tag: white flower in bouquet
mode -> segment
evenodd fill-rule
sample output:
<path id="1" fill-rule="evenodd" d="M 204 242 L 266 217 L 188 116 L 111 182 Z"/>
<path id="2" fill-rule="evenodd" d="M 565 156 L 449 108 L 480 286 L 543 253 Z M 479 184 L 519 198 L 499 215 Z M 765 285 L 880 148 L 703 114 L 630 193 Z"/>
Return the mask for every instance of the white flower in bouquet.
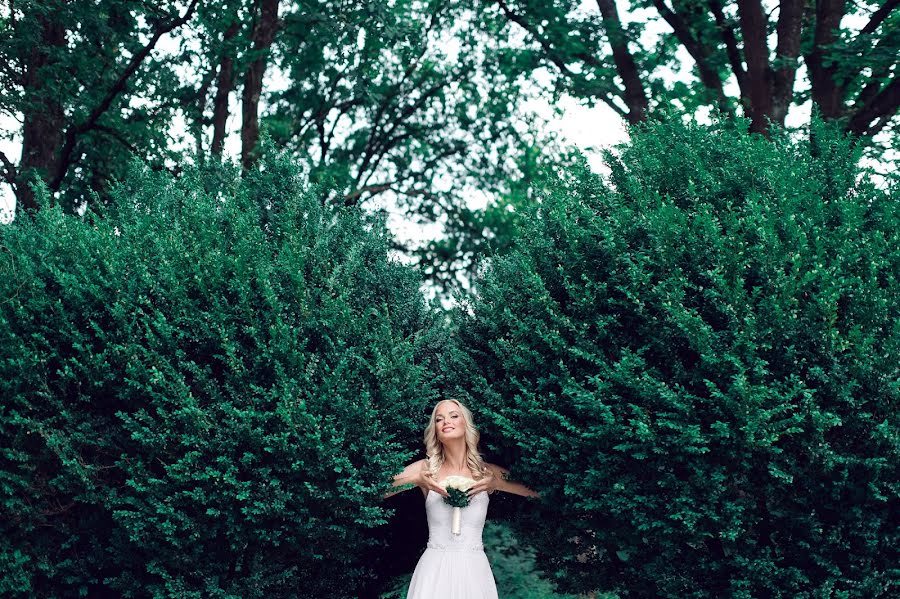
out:
<path id="1" fill-rule="evenodd" d="M 467 477 L 454 475 L 444 479 L 442 486 L 446 489 L 449 495 L 444 501 L 453 507 L 451 530 L 452 534 L 460 534 L 461 508 L 469 505 L 469 499 L 466 491 L 475 484 L 474 480 Z"/>

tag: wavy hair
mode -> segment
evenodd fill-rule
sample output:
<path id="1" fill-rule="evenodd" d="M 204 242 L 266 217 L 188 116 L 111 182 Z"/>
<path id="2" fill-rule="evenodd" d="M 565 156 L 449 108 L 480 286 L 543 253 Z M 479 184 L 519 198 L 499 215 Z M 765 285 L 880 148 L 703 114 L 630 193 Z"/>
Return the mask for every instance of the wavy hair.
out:
<path id="1" fill-rule="evenodd" d="M 455 403 L 459 408 L 465 421 L 466 464 L 477 480 L 484 476 L 486 465 L 478 450 L 480 434 L 475 426 L 470 410 L 457 399 L 444 399 L 435 404 L 428 424 L 424 432 L 424 442 L 426 450 L 427 466 L 432 475 L 436 476 L 445 459 L 443 443 L 438 439 L 435 421 L 437 409 L 442 403 L 449 402 Z"/>

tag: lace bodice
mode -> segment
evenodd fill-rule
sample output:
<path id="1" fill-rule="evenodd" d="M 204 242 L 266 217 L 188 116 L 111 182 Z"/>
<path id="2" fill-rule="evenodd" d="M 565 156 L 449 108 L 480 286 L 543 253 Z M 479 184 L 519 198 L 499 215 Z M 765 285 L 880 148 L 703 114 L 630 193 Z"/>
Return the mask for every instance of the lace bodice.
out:
<path id="1" fill-rule="evenodd" d="M 433 491 L 429 491 L 425 501 L 426 512 L 429 532 L 428 548 L 445 550 L 457 550 L 461 551 L 482 549 L 482 533 L 487 513 L 489 498 L 488 494 L 483 491 L 471 498 L 468 506 L 461 508 L 461 523 L 459 536 L 451 533 L 451 524 L 453 507 L 447 504 L 441 495 Z"/>

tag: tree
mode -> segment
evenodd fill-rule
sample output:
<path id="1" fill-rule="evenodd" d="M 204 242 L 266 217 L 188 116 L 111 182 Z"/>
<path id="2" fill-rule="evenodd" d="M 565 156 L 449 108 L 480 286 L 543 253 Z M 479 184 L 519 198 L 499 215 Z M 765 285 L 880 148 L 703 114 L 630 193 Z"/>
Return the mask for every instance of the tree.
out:
<path id="1" fill-rule="evenodd" d="M 392 4 L 258 0 L 219 0 L 182 6 L 177 2 L 158 9 L 108 0 L 93 4 L 57 4 L 39 10 L 9 9 L 5 46 L 12 86 L 24 94 L 9 94 L 3 107 L 9 115 L 21 112 L 57 124 L 36 136 L 27 125 L 21 165 L 5 162 L 6 181 L 16 185 L 22 209 L 35 210 L 30 184 L 41 178 L 68 208 L 109 200 L 108 183 L 124 176 L 123 166 L 136 156 L 154 168 L 176 171 L 189 162 L 221 161 L 228 134 L 239 133 L 241 165 L 247 170 L 258 157 L 260 134 L 292 152 L 297 163 L 329 192 L 322 202 L 372 207 L 389 204 L 408 217 L 443 223 L 459 232 L 471 227 L 455 227 L 472 189 L 505 186 L 519 134 L 513 129 L 521 81 L 509 73 L 504 57 L 470 2 L 457 0 L 401 1 Z M 41 75 L 33 85 L 15 78 L 29 64 L 31 47 L 45 48 Z M 36 42 L 42 13 L 56 26 L 57 47 Z M 435 276 L 452 279 L 462 267 L 454 254 Z M 169 31 L 169 42 L 160 48 L 158 33 Z M 83 73 L 73 81 L 62 74 L 76 69 Z M 136 40 L 150 39 L 138 48 Z"/>
<path id="2" fill-rule="evenodd" d="M 0 110 L 13 117 L 21 116 L 22 153 L 18 166 L 1 153 L 4 180 L 14 189 L 19 207 L 25 210 L 37 209 L 32 185 L 42 180 L 52 192 L 69 189 L 72 204 L 84 201 L 89 191 L 102 192 L 116 173 L 122 173 L 121 153 L 109 148 L 123 147 L 161 164 L 169 153 L 163 127 L 176 108 L 168 102 L 176 79 L 171 69 L 152 54 L 161 38 L 189 22 L 198 2 L 193 0 L 183 7 L 177 2 L 141 4 L 119 0 L 104 0 L 98 4 L 27 0 L 21 3 L 8 2 L 0 31 L 0 77 L 3 81 Z M 137 88 L 144 102 L 133 106 Z"/>
<path id="3" fill-rule="evenodd" d="M 328 195 L 322 202 L 373 208 L 387 204 L 411 219 L 440 224 L 452 235 L 469 233 L 481 215 L 466 208 L 467 195 L 480 188 L 504 189 L 516 166 L 521 134 L 512 126 L 518 117 L 515 104 L 522 95 L 518 75 L 511 75 L 503 55 L 469 2 L 434 0 L 428 2 L 404 1 L 389 5 L 368 3 L 283 3 L 267 51 L 269 72 L 277 77 L 277 88 L 263 92 L 259 100 L 260 127 L 278 147 L 290 149 L 295 159 L 316 180 L 327 182 Z M 197 54 L 192 80 L 217 80 L 214 98 L 191 116 L 198 147 L 220 156 L 228 111 L 227 97 L 234 89 L 236 72 L 245 72 L 254 53 L 247 37 L 252 29 L 253 7 L 240 1 L 226 14 L 201 10 L 197 46 L 208 49 Z M 469 271 L 472 251 L 484 251 L 482 242 L 466 242 L 462 255 L 397 246 L 428 262 L 429 277 L 444 285 L 454 284 Z M 245 118 L 240 136 L 245 139 L 257 135 L 247 131 Z"/>
<path id="4" fill-rule="evenodd" d="M 258 113 L 264 75 L 266 68 L 267 57 L 275 37 L 278 24 L 279 0 L 258 0 L 254 5 L 254 18 L 250 38 L 252 45 L 252 56 L 246 71 L 242 95 L 241 163 L 244 169 L 250 168 L 254 161 L 259 135 L 259 118 Z"/>
<path id="5" fill-rule="evenodd" d="M 888 597 L 897 584 L 898 530 L 893 521 L 900 498 L 897 365 L 900 361 L 900 229 L 893 195 L 875 188 L 855 165 L 860 149 L 825 127 L 799 142 L 773 132 L 773 140 L 745 134 L 746 122 L 725 119 L 711 127 L 653 122 L 636 128 L 629 143 L 607 159 L 612 170 L 608 183 L 584 167 L 549 180 L 532 209 L 519 217 L 520 234 L 512 252 L 492 260 L 476 283 L 474 297 L 458 310 L 460 345 L 445 367 L 457 377 L 458 394 L 470 397 L 490 453 L 511 467 L 511 475 L 543 493 L 541 501 L 511 521 L 538 552 L 538 560 L 566 592 L 613 591 L 623 597 Z"/>
<path id="6" fill-rule="evenodd" d="M 636 0 L 623 5 L 610 0 L 598 0 L 596 13 L 573 1 L 492 0 L 485 3 L 490 11 L 528 34 L 533 66 L 547 64 L 556 74 L 558 85 L 576 95 L 605 103 L 630 123 L 642 122 L 674 101 L 690 114 L 704 105 L 733 115 L 739 105 L 750 120 L 750 131 L 767 134 L 771 125 L 784 126 L 789 107 L 811 100 L 821 118 L 840 123 L 846 133 L 870 138 L 896 123 L 900 94 L 896 73 L 900 51 L 900 14 L 897 0 L 878 0 L 851 4 L 841 0 L 782 0 L 775 5 L 757 0 Z M 653 20 L 663 20 L 671 33 L 658 37 L 653 46 L 647 47 L 647 31 Z M 694 62 L 684 81 L 671 79 L 671 70 L 679 70 L 681 50 Z M 624 7 L 634 19 L 627 23 L 619 11 Z M 654 18 L 645 19 L 640 11 L 652 11 Z"/>
<path id="7" fill-rule="evenodd" d="M 373 571 L 388 511 L 380 499 L 394 473 L 416 453 L 427 407 L 433 403 L 433 366 L 442 337 L 418 290 L 419 280 L 413 270 L 388 260 L 389 238 L 382 222 L 350 209 L 325 207 L 288 158 L 267 158 L 241 177 L 237 168 L 186 169 L 179 178 L 140 167 L 111 191 L 111 207 L 93 206 L 82 217 L 55 207 L 24 214 L 0 230 L 0 477 L 0 594 L 6 596 L 350 597 L 380 573 Z"/>
<path id="8" fill-rule="evenodd" d="M 464 205 L 449 205 L 444 207 L 447 218 L 442 235 L 438 238 L 430 240 L 413 250 L 417 266 L 428 280 L 439 287 L 446 297 L 470 290 L 471 281 L 484 262 L 505 254 L 512 250 L 520 231 L 518 225 L 521 214 L 528 211 L 539 196 L 539 191 L 546 180 L 580 166 L 582 156 L 577 150 L 563 145 L 549 133 L 533 131 L 527 134 L 520 134 L 496 155 L 481 157 L 486 162 L 491 162 L 496 176 L 482 181 L 484 187 L 480 191 L 491 196 L 483 208 L 474 208 Z"/>

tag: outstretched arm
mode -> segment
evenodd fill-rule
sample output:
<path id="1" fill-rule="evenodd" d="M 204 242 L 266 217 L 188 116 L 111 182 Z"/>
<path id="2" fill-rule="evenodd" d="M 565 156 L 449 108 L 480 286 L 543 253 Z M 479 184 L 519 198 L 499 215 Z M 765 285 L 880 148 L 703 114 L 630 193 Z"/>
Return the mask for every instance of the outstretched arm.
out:
<path id="1" fill-rule="evenodd" d="M 514 482 L 508 479 L 509 472 L 507 469 L 494 464 L 485 464 L 490 474 L 490 475 L 483 478 L 470 488 L 468 493 L 470 497 L 481 491 L 489 491 L 498 490 L 526 497 L 540 497 L 540 494 L 520 483 Z"/>
<path id="2" fill-rule="evenodd" d="M 426 462 L 424 459 L 407 465 L 401 473 L 394 476 L 393 479 L 392 487 L 402 487 L 396 490 L 391 491 L 382 496 L 385 499 L 414 487 L 419 487 L 426 491 L 431 489 L 444 496 L 448 496 L 447 492 L 434 481 L 433 478 L 426 468 Z"/>
<path id="3" fill-rule="evenodd" d="M 402 472 L 393 477 L 392 488 L 401 487 L 384 494 L 382 499 L 386 499 L 392 496 L 417 486 L 417 479 L 421 470 L 423 469 L 425 460 L 420 460 L 406 466 Z"/>

